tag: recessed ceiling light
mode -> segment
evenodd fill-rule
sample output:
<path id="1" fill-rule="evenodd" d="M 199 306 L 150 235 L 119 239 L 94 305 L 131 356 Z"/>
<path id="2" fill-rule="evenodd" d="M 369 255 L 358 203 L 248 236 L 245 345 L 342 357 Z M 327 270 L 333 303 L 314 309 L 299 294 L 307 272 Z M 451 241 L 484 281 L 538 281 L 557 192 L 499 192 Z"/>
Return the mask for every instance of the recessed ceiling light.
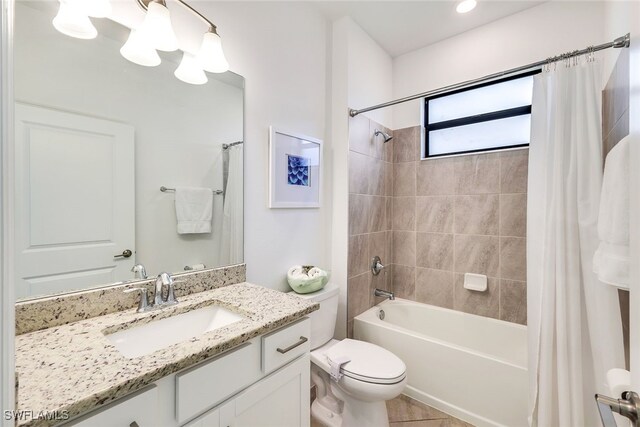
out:
<path id="1" fill-rule="evenodd" d="M 477 3 L 476 0 L 464 0 L 457 4 L 456 11 L 461 14 L 466 13 L 472 10 L 476 7 Z"/>

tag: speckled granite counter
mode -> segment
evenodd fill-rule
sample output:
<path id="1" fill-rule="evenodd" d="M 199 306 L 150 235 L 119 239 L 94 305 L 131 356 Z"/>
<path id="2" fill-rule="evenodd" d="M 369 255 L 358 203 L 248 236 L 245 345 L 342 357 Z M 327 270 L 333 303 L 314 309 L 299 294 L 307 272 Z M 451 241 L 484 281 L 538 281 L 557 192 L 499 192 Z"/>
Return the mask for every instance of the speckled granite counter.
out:
<path id="1" fill-rule="evenodd" d="M 68 411 L 70 418 L 122 397 L 162 378 L 287 324 L 316 310 L 319 306 L 280 292 L 247 283 L 241 283 L 186 296 L 175 306 L 140 314 L 133 309 L 22 335 L 16 336 L 16 371 L 19 376 L 17 411 L 54 412 Z M 217 304 L 244 315 L 246 319 L 202 335 L 196 339 L 174 345 L 139 358 L 127 359 L 106 339 L 103 330 L 111 333 L 212 304 Z M 18 421 L 19 426 L 49 426 L 56 422 L 41 419 Z"/>

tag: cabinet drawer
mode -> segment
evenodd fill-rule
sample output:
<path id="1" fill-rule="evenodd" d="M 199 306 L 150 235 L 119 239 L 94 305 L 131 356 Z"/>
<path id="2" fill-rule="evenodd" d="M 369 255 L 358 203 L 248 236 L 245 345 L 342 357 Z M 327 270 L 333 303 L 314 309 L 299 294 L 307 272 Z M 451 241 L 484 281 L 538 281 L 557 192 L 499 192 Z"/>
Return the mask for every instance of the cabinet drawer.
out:
<path id="1" fill-rule="evenodd" d="M 133 424 L 142 427 L 157 427 L 156 410 L 158 403 L 158 391 L 155 385 L 149 387 L 117 401 L 93 412 L 79 418 L 65 425 L 65 427 L 94 427 L 98 426 L 105 427 L 127 427 Z"/>
<path id="2" fill-rule="evenodd" d="M 280 329 L 262 337 L 262 371 L 267 374 L 275 370 L 310 350 L 310 344 L 309 340 L 310 334 L 310 321 L 307 317 L 293 324 Z"/>
<path id="3" fill-rule="evenodd" d="M 262 375 L 260 368 L 260 342 L 255 339 L 237 349 L 182 372 L 176 374 L 176 419 L 181 423 L 216 405 L 228 397 L 260 379 Z"/>

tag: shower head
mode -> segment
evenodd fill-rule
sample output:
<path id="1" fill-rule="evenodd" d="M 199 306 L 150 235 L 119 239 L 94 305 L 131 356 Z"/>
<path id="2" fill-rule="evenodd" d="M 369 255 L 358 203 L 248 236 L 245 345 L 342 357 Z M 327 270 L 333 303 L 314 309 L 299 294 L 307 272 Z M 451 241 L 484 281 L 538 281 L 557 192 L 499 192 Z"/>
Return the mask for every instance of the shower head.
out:
<path id="1" fill-rule="evenodd" d="M 384 139 L 384 143 L 388 142 L 389 141 L 394 137 L 390 135 L 389 134 L 378 129 L 376 129 L 374 133 L 374 136 L 382 135 Z"/>

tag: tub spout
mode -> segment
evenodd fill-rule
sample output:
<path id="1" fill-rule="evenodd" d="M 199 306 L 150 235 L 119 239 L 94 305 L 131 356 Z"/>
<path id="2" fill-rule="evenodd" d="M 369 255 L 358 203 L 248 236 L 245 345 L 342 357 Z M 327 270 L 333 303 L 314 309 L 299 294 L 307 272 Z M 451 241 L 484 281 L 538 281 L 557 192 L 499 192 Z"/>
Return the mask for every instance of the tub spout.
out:
<path id="1" fill-rule="evenodd" d="M 394 293 L 389 291 L 378 289 L 376 288 L 374 292 L 374 295 L 378 297 L 382 297 L 387 298 L 391 300 L 394 300 L 395 298 Z"/>

